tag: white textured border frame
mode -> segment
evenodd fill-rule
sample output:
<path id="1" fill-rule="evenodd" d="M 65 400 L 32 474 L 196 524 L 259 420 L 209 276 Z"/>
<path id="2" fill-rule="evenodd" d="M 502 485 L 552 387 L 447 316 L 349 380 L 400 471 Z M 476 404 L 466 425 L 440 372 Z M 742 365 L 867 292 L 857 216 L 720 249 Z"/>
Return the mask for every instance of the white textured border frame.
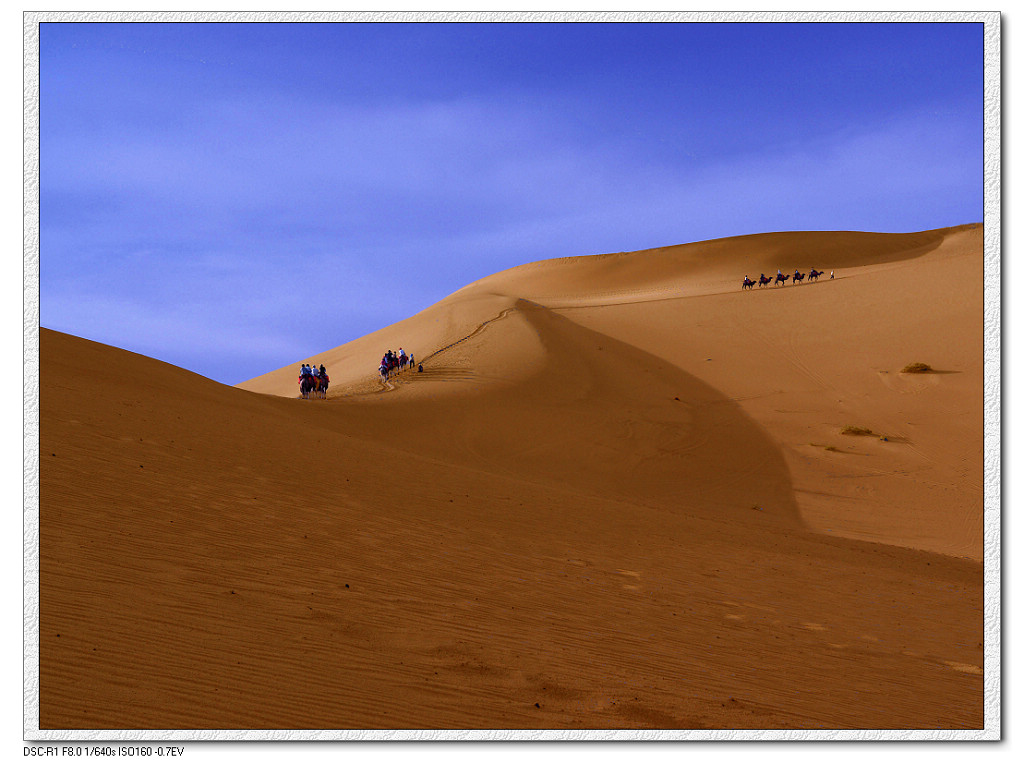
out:
<path id="1" fill-rule="evenodd" d="M 984 415 L 984 514 L 985 646 L 984 679 L 985 722 L 982 730 L 954 731 L 869 730 L 847 731 L 779 731 L 775 730 L 535 731 L 488 730 L 468 731 L 406 730 L 385 731 L 335 730 L 278 731 L 122 730 L 40 730 L 39 723 L 39 411 L 37 398 L 24 396 L 23 465 L 24 615 L 24 739 L 30 741 L 305 741 L 309 740 L 366 741 L 705 741 L 816 741 L 881 740 L 922 741 L 992 741 L 1002 739 L 1001 606 L 1002 410 L 1001 127 L 1001 14 L 997 12 L 613 12 L 573 11 L 553 12 L 156 12 L 28 12 L 23 13 L 24 105 L 23 223 L 24 269 L 24 386 L 34 390 L 39 382 L 39 24 L 43 22 L 423 22 L 519 21 L 544 22 L 943 22 L 984 23 L 984 200 L 985 204 L 984 247 L 985 268 L 984 353 L 985 383 Z"/>

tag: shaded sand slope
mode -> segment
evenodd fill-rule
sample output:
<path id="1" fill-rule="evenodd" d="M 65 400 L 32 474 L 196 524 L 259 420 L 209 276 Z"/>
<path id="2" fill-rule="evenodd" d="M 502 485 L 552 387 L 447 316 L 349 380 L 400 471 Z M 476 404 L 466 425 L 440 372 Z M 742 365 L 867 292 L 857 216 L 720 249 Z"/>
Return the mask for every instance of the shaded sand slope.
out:
<path id="1" fill-rule="evenodd" d="M 394 382 L 394 391 L 377 399 L 377 405 L 346 405 L 344 415 L 378 440 L 415 453 L 429 453 L 450 463 L 470 465 L 490 473 L 573 491 L 582 498 L 605 495 L 674 512 L 698 513 L 721 520 L 755 508 L 767 512 L 761 521 L 800 524 L 784 459 L 772 440 L 734 403 L 671 364 L 610 337 L 588 330 L 534 303 L 521 301 L 504 321 L 461 345 L 438 354 L 424 374 L 407 374 Z M 514 346 L 527 331 L 542 350 L 530 374 L 515 383 L 480 377 L 475 367 L 500 364 L 500 348 Z M 455 396 L 450 389 L 431 392 L 432 387 L 453 384 L 467 392 Z"/>
<path id="2" fill-rule="evenodd" d="M 982 572 L 975 562 L 811 532 L 802 523 L 785 447 L 743 405 L 677 362 L 544 307 L 500 295 L 485 299 L 490 324 L 435 356 L 425 373 L 399 377 L 388 390 L 307 402 L 228 388 L 166 364 L 46 330 L 41 331 L 40 532 L 40 719 L 42 728 L 558 728 L 980 728 L 982 724 Z"/>

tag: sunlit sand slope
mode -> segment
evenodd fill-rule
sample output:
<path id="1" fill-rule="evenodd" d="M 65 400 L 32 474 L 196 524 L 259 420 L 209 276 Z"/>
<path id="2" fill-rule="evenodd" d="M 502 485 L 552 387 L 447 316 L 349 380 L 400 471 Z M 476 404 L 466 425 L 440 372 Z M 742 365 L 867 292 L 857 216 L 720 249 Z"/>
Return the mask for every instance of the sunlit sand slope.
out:
<path id="1" fill-rule="evenodd" d="M 937 247 L 945 239 L 946 230 L 904 234 L 887 234 L 852 232 L 806 232 L 759 234 L 634 252 L 562 258 L 523 265 L 474 282 L 417 315 L 342 346 L 317 353 L 315 358 L 296 358 L 289 365 L 238 385 L 244 389 L 289 397 L 297 395 L 296 372 L 303 360 L 326 364 L 336 393 L 365 391 L 385 350 L 403 347 L 421 360 L 461 339 L 510 308 L 520 297 L 550 306 L 619 304 L 628 300 L 674 298 L 737 291 L 745 273 L 755 279 L 762 273 L 773 276 L 779 268 L 790 274 L 794 268 L 831 270 L 883 264 L 918 257 Z"/>

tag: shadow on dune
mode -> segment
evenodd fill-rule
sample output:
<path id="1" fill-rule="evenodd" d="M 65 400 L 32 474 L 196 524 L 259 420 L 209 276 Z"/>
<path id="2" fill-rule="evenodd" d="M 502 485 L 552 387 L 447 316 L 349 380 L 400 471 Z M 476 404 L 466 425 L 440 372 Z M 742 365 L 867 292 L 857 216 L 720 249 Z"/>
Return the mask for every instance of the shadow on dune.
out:
<path id="1" fill-rule="evenodd" d="M 470 394 L 404 402 L 400 398 L 374 413 L 381 416 L 379 434 L 395 444 L 503 476 L 674 512 L 723 520 L 755 509 L 772 522 L 802 525 L 784 457 L 771 438 L 732 401 L 700 380 L 642 350 L 582 326 L 535 303 L 520 299 L 515 306 L 540 339 L 546 355 L 537 373 L 512 386 L 481 387 Z M 430 427 L 401 428 L 399 421 L 430 417 Z M 479 341 L 501 341 L 496 329 L 480 336 Z M 399 438 L 389 438 L 385 431 L 403 432 Z"/>

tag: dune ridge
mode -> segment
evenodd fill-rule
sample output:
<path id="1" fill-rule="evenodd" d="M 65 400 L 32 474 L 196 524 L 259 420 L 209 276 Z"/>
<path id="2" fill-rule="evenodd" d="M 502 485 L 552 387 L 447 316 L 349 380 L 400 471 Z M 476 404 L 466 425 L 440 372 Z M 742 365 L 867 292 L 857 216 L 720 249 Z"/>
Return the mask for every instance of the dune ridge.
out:
<path id="1" fill-rule="evenodd" d="M 914 234 L 808 233 L 766 234 L 634 253 L 534 263 L 480 280 L 399 324 L 322 354 L 333 381 L 327 401 L 295 400 L 294 364 L 232 388 L 141 356 L 43 329 L 40 434 L 40 728 L 355 729 L 982 729 L 983 725 L 981 226 Z M 836 280 L 741 292 L 742 268 L 793 268 L 836 269 Z M 425 366 L 382 385 L 373 372 L 384 348 L 410 348 Z M 937 374 L 900 375 L 910 361 L 928 361 Z M 842 427 L 857 423 L 880 437 L 844 437 Z M 796 260 L 811 249 L 819 262 Z"/>
<path id="2" fill-rule="evenodd" d="M 857 268 L 916 259 L 939 245 L 946 236 L 981 228 L 970 225 L 943 230 L 903 234 L 847 232 L 797 232 L 757 234 L 632 252 L 568 257 L 530 263 L 488 276 L 464 287 L 416 315 L 337 348 L 325 350 L 317 355 L 332 369 L 331 380 L 339 392 L 354 383 L 354 390 L 364 391 L 366 376 L 371 375 L 385 349 L 408 346 L 419 349 L 419 359 L 467 336 L 522 298 L 552 307 L 611 304 L 734 292 L 745 273 L 774 275 L 775 270 Z M 295 396 L 295 371 L 302 358 L 289 365 L 237 385 L 244 389 L 289 397 Z"/>

